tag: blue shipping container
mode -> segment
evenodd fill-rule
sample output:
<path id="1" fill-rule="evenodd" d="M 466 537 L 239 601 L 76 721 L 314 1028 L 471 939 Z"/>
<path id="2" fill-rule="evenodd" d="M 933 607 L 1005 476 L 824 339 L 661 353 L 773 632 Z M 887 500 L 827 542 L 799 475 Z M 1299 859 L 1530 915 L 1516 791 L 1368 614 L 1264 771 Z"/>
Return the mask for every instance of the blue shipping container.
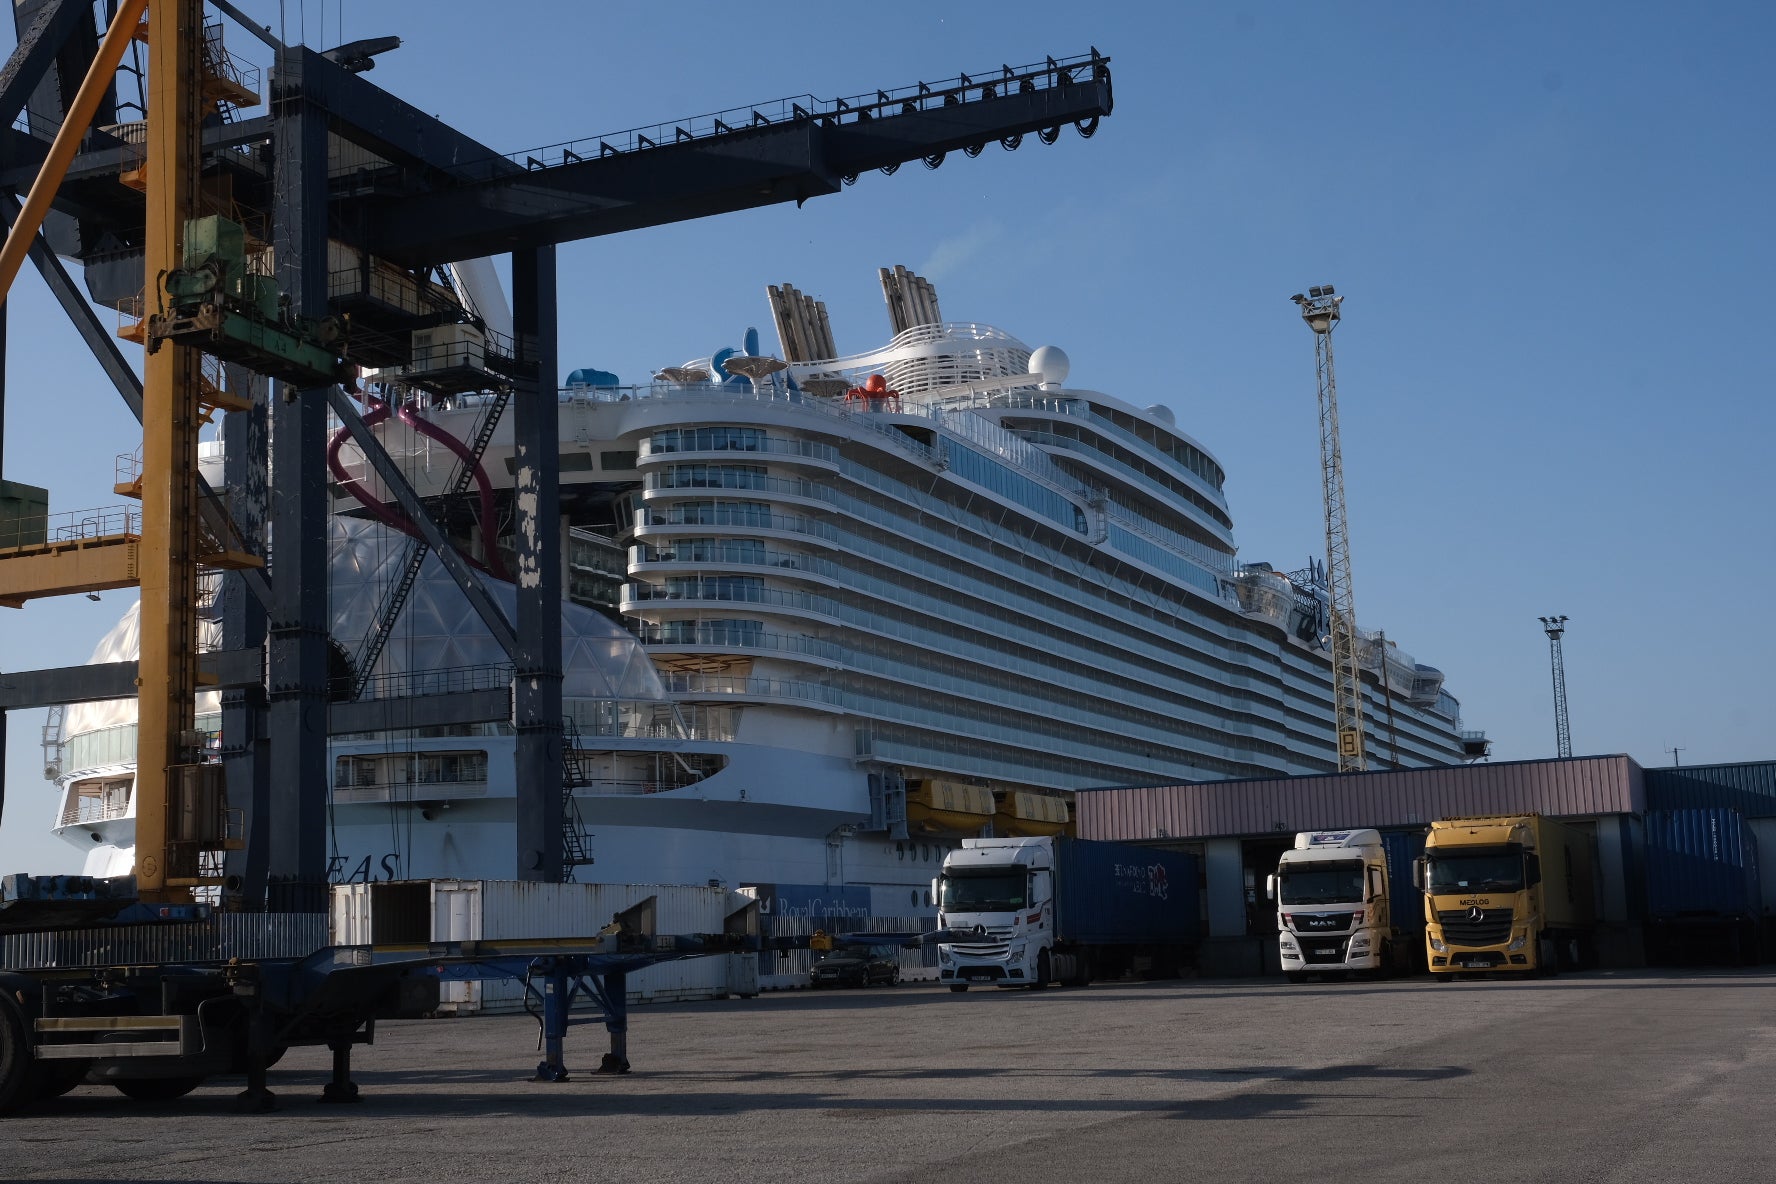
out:
<path id="1" fill-rule="evenodd" d="M 1752 762 L 1722 765 L 1649 768 L 1644 771 L 1644 786 L 1647 809 L 1663 811 L 1717 807 L 1734 809 L 1747 818 L 1776 817 L 1776 762 Z"/>
<path id="2" fill-rule="evenodd" d="M 1648 916 L 1655 921 L 1719 918 L 1756 918 L 1760 913 L 1762 899 L 1755 838 L 1738 811 L 1718 808 L 1649 811 L 1645 819 Z"/>
<path id="3" fill-rule="evenodd" d="M 1413 864 L 1423 854 L 1426 843 L 1426 831 L 1386 832 L 1382 837 L 1388 873 L 1392 926 L 1408 934 L 1421 932 L 1424 926 L 1424 900 L 1422 892 L 1414 887 Z"/>
<path id="4" fill-rule="evenodd" d="M 1194 945 L 1200 940 L 1201 928 L 1198 860 L 1191 854 L 1102 841 L 1062 838 L 1056 840 L 1055 880 L 1057 933 L 1064 940 L 1089 945 L 1126 945 L 1141 944 Z"/>

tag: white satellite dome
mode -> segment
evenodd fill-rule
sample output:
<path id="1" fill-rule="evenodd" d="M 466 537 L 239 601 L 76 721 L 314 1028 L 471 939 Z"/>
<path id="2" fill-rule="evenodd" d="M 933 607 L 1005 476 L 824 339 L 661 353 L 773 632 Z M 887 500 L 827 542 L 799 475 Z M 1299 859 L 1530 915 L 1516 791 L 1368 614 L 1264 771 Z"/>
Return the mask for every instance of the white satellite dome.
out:
<path id="1" fill-rule="evenodd" d="M 1044 345 L 1038 348 L 1029 355 L 1028 372 L 1043 376 L 1044 384 L 1053 384 L 1057 386 L 1065 382 L 1070 372 L 1070 361 L 1067 354 L 1058 347 Z"/>
<path id="2" fill-rule="evenodd" d="M 1169 426 L 1176 426 L 1175 414 L 1169 406 L 1161 404 L 1150 405 L 1145 409 L 1148 415 Z"/>

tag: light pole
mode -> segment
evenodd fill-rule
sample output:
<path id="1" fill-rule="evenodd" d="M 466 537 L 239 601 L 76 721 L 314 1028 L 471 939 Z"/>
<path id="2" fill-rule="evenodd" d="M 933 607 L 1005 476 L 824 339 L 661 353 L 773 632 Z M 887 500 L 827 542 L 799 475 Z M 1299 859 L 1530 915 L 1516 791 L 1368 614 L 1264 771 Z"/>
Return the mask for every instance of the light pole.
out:
<path id="1" fill-rule="evenodd" d="M 1572 756 L 1561 641 L 1568 617 L 1562 616 L 1543 616 L 1539 618 L 1550 641 L 1551 659 L 1558 756 L 1563 760 Z"/>

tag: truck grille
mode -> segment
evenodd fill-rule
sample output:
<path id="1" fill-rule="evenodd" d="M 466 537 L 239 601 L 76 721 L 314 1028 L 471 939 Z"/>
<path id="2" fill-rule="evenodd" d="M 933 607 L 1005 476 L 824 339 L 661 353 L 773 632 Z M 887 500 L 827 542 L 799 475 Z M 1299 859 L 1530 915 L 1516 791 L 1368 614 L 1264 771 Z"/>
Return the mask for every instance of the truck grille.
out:
<path id="1" fill-rule="evenodd" d="M 965 943 L 956 943 L 952 945 L 952 953 L 957 957 L 1002 958 L 1008 955 L 1010 940 L 1014 931 L 1010 928 L 988 928 L 978 939 Z"/>
<path id="2" fill-rule="evenodd" d="M 1316 938 L 1312 937 L 1297 937 L 1304 962 L 1308 964 L 1343 964 L 1346 959 L 1346 948 L 1349 937 Z"/>
<path id="3" fill-rule="evenodd" d="M 1443 930 L 1444 940 L 1452 945 L 1475 947 L 1499 944 L 1508 940 L 1513 926 L 1514 916 L 1512 908 L 1480 910 L 1476 919 L 1475 910 L 1463 909 L 1438 911 L 1437 920 Z"/>
<path id="4" fill-rule="evenodd" d="M 1332 933 L 1344 933 L 1350 930 L 1353 914 L 1349 912 L 1315 913 L 1290 912 L 1291 926 L 1298 935 L 1315 936 Z"/>

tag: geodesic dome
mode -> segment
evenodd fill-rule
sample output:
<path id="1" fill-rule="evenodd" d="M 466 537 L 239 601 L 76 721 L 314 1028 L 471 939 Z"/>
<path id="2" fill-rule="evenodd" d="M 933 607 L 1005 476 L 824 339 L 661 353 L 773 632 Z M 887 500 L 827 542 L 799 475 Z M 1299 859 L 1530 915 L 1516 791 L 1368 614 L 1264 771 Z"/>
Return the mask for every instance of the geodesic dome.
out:
<path id="1" fill-rule="evenodd" d="M 396 678 L 458 668 L 509 665 L 509 658 L 488 632 L 435 554 L 428 554 L 372 674 Z M 667 697 L 656 669 L 640 643 L 617 623 L 594 611 L 564 600 L 561 607 L 564 698 L 663 702 Z M 348 654 L 356 651 L 406 564 L 408 538 L 380 524 L 335 516 L 331 521 L 331 632 Z M 137 721 L 136 700 L 126 699 L 69 705 L 62 735 L 71 736 Z M 140 653 L 139 601 L 132 606 L 92 651 L 91 663 L 135 661 Z M 484 586 L 509 619 L 516 619 L 516 594 L 513 585 L 483 576 Z M 203 648 L 214 648 L 220 638 L 220 623 L 203 618 L 198 625 Z M 207 690 L 197 696 L 199 714 L 220 710 L 220 694 Z"/>

